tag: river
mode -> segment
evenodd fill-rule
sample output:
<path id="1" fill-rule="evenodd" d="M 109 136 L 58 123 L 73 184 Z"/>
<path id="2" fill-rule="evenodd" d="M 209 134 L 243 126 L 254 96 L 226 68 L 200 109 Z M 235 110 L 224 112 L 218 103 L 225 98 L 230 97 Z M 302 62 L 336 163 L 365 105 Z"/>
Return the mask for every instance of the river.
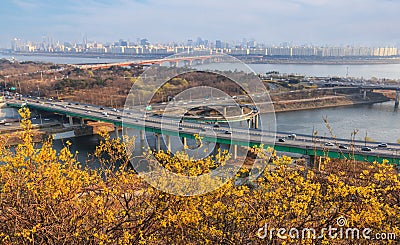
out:
<path id="1" fill-rule="evenodd" d="M 277 71 L 283 74 L 299 74 L 308 76 L 327 77 L 331 77 L 335 76 L 342 77 L 349 77 L 369 79 L 373 77 L 400 80 L 400 64 L 372 64 L 342 65 L 331 64 L 327 65 L 319 64 L 248 64 L 256 73 L 264 73 L 272 71 Z M 70 57 L 72 56 L 64 57 L 57 56 L 25 55 L 21 55 L 9 54 L 11 55 L 0 54 L 0 59 L 5 58 L 9 59 L 12 57 L 19 61 L 32 61 L 47 62 L 63 64 L 101 63 L 120 62 L 130 60 L 138 60 L 140 59 L 124 58 L 106 58 L 101 56 L 92 58 L 88 57 Z"/>

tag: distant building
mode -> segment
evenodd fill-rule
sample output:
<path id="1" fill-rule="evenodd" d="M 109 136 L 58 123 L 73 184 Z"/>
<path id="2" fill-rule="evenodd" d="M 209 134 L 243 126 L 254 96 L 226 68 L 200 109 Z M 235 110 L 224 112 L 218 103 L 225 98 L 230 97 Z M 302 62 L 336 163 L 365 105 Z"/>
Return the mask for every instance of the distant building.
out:
<path id="1" fill-rule="evenodd" d="M 150 44 L 147 39 L 141 39 L 140 41 L 140 45 L 143 46 L 145 46 L 150 45 Z"/>
<path id="2" fill-rule="evenodd" d="M 11 47 L 13 51 L 20 51 L 21 47 L 22 44 L 20 39 L 14 38 L 11 43 Z"/>
<path id="3" fill-rule="evenodd" d="M 215 44 L 215 48 L 218 49 L 222 49 L 223 48 L 222 45 L 222 41 L 220 40 L 216 40 Z"/>

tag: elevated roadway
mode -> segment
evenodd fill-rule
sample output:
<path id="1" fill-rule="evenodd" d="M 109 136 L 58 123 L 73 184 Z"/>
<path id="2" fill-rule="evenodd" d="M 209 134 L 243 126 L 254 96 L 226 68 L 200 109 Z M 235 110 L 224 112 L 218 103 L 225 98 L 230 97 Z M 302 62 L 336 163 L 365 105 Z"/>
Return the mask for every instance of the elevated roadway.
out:
<path id="1" fill-rule="evenodd" d="M 146 114 L 132 110 L 125 110 L 124 113 L 113 108 L 107 108 L 98 106 L 67 102 L 50 101 L 41 99 L 24 98 L 18 99 L 13 98 L 7 101 L 7 106 L 18 108 L 25 106 L 29 108 L 59 114 L 65 115 L 70 118 L 79 118 L 82 120 L 90 120 L 111 123 L 115 125 L 153 133 L 179 137 L 184 138 L 194 138 L 194 134 L 199 134 L 206 141 L 230 145 L 249 146 L 262 145 L 265 147 L 272 147 L 277 151 L 301 154 L 313 157 L 318 156 L 345 159 L 352 159 L 371 162 L 376 161 L 382 162 L 385 159 L 394 164 L 399 165 L 400 161 L 400 144 L 391 143 L 384 147 L 379 147 L 377 143 L 367 141 L 368 151 L 364 142 L 357 141 L 353 142 L 345 139 L 322 138 L 318 138 L 308 135 L 294 135 L 284 132 L 276 132 L 262 131 L 257 129 L 239 128 L 231 128 L 221 125 L 191 121 L 187 122 L 172 118 L 163 118 L 157 115 Z"/>

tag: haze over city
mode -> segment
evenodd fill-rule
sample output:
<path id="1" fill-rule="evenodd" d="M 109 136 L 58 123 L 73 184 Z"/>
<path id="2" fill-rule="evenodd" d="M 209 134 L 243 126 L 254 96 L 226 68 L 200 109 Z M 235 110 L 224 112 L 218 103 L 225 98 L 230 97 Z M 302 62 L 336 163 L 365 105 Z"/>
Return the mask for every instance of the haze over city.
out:
<path id="1" fill-rule="evenodd" d="M 396 46 L 400 45 L 400 37 L 397 30 L 400 17 L 397 12 L 400 7 L 400 2 L 389 0 L 354 0 L 350 1 L 340 0 L 336 1 L 320 0 L 270 0 L 266 1 L 256 0 L 243 2 L 238 0 L 228 1 L 215 1 L 207 0 L 199 2 L 176 0 L 169 1 L 151 0 L 117 0 L 113 1 L 97 0 L 80 1 L 74 0 L 59 1 L 41 0 L 10 0 L 0 3 L 0 47 L 10 48 L 12 38 L 19 38 L 25 41 L 40 41 L 44 37 L 50 37 L 58 41 L 81 42 L 83 37 L 101 42 L 123 39 L 133 41 L 139 38 L 146 38 L 150 41 L 164 43 L 176 41 L 185 41 L 199 37 L 210 40 L 240 41 L 245 38 L 268 44 L 277 44 L 286 42 L 297 45 L 309 44 L 316 45 L 364 45 L 373 46 L 377 45 Z"/>

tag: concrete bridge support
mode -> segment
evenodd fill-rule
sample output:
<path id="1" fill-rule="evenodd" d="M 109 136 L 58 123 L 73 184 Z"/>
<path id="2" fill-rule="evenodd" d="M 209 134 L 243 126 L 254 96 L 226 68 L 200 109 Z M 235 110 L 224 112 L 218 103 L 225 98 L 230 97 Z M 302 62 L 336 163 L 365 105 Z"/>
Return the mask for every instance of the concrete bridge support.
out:
<path id="1" fill-rule="evenodd" d="M 317 169 L 319 172 L 320 170 L 322 161 L 322 157 L 321 156 L 317 156 L 311 155 L 309 157 L 309 162 L 310 160 L 309 164 L 312 168 Z"/>
<path id="2" fill-rule="evenodd" d="M 72 126 L 73 126 L 73 117 L 72 116 L 68 116 L 69 121 L 69 125 Z"/>
<path id="3" fill-rule="evenodd" d="M 232 156 L 233 159 L 237 159 L 237 154 L 238 148 L 237 150 L 237 145 L 232 145 L 233 149 Z"/>
<path id="4" fill-rule="evenodd" d="M 84 118 L 81 118 L 81 126 L 85 125 L 85 121 Z"/>
<path id="5" fill-rule="evenodd" d="M 161 150 L 161 134 L 156 134 L 156 150 L 159 151 Z"/>
<path id="6" fill-rule="evenodd" d="M 395 108 L 398 108 L 399 106 L 399 96 L 400 90 L 396 90 L 395 104 Z"/>
<path id="7" fill-rule="evenodd" d="M 221 147 L 220 143 L 216 143 L 215 146 L 215 150 L 214 148 L 215 152 L 215 156 L 218 156 L 219 159 L 221 151 Z"/>
<path id="8" fill-rule="evenodd" d="M 259 128 L 259 115 L 257 115 L 253 117 L 252 118 L 247 120 L 248 128 L 252 128 L 257 129 Z"/>
<path id="9" fill-rule="evenodd" d="M 184 60 L 184 66 L 187 67 L 191 67 L 192 65 L 192 60 Z"/>
<path id="10" fill-rule="evenodd" d="M 187 147 L 187 138 L 182 138 L 182 142 L 185 150 Z"/>
<path id="11" fill-rule="evenodd" d="M 256 115 L 254 118 L 254 128 L 257 129 L 259 128 L 259 115 Z"/>
<path id="12" fill-rule="evenodd" d="M 116 126 L 114 126 L 115 136 L 117 138 L 119 138 L 119 134 L 118 127 Z"/>
<path id="13" fill-rule="evenodd" d="M 170 62 L 170 67 L 177 67 L 178 65 L 178 61 L 170 61 L 169 64 Z"/>
<path id="14" fill-rule="evenodd" d="M 166 141 L 167 151 L 171 151 L 171 142 L 170 135 L 166 135 Z"/>
<path id="15" fill-rule="evenodd" d="M 145 131 L 144 130 L 140 130 L 140 141 L 144 141 L 145 139 Z"/>
<path id="16" fill-rule="evenodd" d="M 363 90 L 363 99 L 365 100 L 367 97 L 367 90 Z"/>

